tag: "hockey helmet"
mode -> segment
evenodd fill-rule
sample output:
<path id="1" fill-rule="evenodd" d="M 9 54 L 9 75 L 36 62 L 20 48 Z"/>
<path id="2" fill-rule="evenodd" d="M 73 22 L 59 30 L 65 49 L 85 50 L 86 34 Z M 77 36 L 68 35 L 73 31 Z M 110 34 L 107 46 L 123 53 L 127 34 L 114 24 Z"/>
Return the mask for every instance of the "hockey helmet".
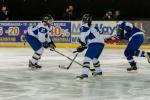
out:
<path id="1" fill-rule="evenodd" d="M 47 15 L 43 16 L 42 22 L 44 22 L 49 25 L 52 24 L 53 18 L 50 14 L 45 14 Z"/>
<path id="2" fill-rule="evenodd" d="M 84 14 L 82 18 L 82 22 L 85 23 L 91 24 L 92 20 L 92 16 L 89 14 Z"/>

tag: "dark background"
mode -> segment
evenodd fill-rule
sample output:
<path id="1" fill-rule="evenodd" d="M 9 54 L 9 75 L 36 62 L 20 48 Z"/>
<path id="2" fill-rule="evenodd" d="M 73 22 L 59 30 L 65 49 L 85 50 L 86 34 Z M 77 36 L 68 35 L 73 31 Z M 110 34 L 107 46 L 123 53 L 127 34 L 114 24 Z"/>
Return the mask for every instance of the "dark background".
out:
<path id="1" fill-rule="evenodd" d="M 11 17 L 9 17 L 13 20 L 40 20 L 41 16 L 42 16 L 46 13 L 50 12 L 56 21 L 57 20 L 61 20 L 62 18 L 63 13 L 65 10 L 67 5 L 71 4 L 74 5 L 77 19 L 80 19 L 83 14 L 86 13 L 90 13 L 92 14 L 94 19 L 98 20 L 102 18 L 103 15 L 105 15 L 105 12 L 109 10 L 114 11 L 119 9 L 124 19 L 149 19 L 150 17 L 150 0 L 0 0 L 0 6 L 3 4 L 7 5 Z"/>

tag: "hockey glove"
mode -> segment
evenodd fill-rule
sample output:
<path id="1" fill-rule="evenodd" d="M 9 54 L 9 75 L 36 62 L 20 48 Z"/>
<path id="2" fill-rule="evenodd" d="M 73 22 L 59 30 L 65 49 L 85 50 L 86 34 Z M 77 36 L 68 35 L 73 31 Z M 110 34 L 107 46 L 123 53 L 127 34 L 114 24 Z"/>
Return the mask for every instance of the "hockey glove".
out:
<path id="1" fill-rule="evenodd" d="M 116 29 L 116 33 L 118 37 L 123 38 L 124 38 L 124 30 L 122 29 L 117 25 Z"/>
<path id="2" fill-rule="evenodd" d="M 79 38 L 78 42 L 82 45 L 80 46 L 86 46 L 87 43 L 82 42 Z"/>
<path id="3" fill-rule="evenodd" d="M 56 46 L 53 41 L 52 41 L 48 43 L 49 46 L 51 51 L 54 51 L 56 47 Z"/>
<path id="4" fill-rule="evenodd" d="M 110 38 L 106 38 L 104 39 L 105 43 L 110 44 L 116 43 L 120 42 L 120 39 L 117 37 L 108 37 Z"/>
<path id="5" fill-rule="evenodd" d="M 77 48 L 77 52 L 81 53 L 82 52 L 88 47 L 85 46 L 80 46 Z"/>
<path id="6" fill-rule="evenodd" d="M 49 46 L 48 42 L 44 42 L 43 44 L 42 42 L 42 46 L 47 49 Z"/>

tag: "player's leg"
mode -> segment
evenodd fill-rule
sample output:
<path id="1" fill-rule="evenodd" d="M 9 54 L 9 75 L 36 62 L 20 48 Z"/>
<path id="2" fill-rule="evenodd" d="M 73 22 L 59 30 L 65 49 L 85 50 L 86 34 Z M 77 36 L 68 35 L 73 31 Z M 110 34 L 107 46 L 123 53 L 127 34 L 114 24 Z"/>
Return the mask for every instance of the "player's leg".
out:
<path id="1" fill-rule="evenodd" d="M 76 77 L 82 79 L 89 77 L 88 76 L 91 71 L 90 70 L 90 63 L 94 57 L 95 53 L 95 50 L 94 50 L 92 45 L 90 44 L 88 47 L 87 52 L 86 50 L 85 56 L 83 61 L 82 74 L 79 76 Z"/>
<path id="2" fill-rule="evenodd" d="M 150 63 L 150 52 L 146 52 L 141 50 L 136 50 L 134 54 L 134 56 L 141 57 L 146 57 L 149 63 Z"/>
<path id="3" fill-rule="evenodd" d="M 136 35 L 138 36 L 134 36 L 130 41 L 128 44 L 128 45 L 124 53 L 124 54 L 126 57 L 131 67 L 126 69 L 128 70 L 127 71 L 137 70 L 137 66 L 135 60 L 134 61 L 133 56 L 135 56 L 136 51 L 139 49 L 141 45 L 144 41 L 144 39 L 143 35 Z"/>
<path id="4" fill-rule="evenodd" d="M 128 59 L 128 63 L 131 65 L 129 66 L 131 67 L 127 68 L 127 71 L 137 70 L 137 66 L 135 61 L 132 55 L 133 52 L 134 54 L 134 51 L 131 47 L 130 45 L 133 43 L 130 42 L 124 52 L 124 56 L 125 54 L 127 61 Z"/>
<path id="5" fill-rule="evenodd" d="M 104 46 L 104 44 L 97 43 L 96 45 L 98 46 L 95 46 L 97 50 L 97 52 L 95 52 L 95 56 L 92 61 L 93 63 L 94 69 L 95 67 L 95 72 L 92 73 L 93 76 L 102 75 L 102 71 L 100 67 L 100 63 L 98 59 L 100 56 L 103 50 Z"/>
<path id="6" fill-rule="evenodd" d="M 79 77 L 78 75 L 77 78 L 84 79 L 84 78 L 88 78 L 88 76 L 90 72 L 90 62 L 92 59 L 88 57 L 84 57 L 83 65 L 82 69 L 82 73 Z"/>
<path id="7" fill-rule="evenodd" d="M 146 52 L 142 50 L 139 50 L 137 49 L 134 54 L 134 56 L 141 57 L 146 57 L 149 63 L 150 63 L 150 52 Z M 142 42 L 140 43 L 144 43 L 141 41 L 144 41 L 144 37 L 145 36 L 142 35 L 138 36 L 138 39 Z"/>
<path id="8" fill-rule="evenodd" d="M 147 52 L 145 55 L 149 63 L 150 63 L 150 52 Z"/>
<path id="9" fill-rule="evenodd" d="M 42 46 L 42 45 L 37 38 L 34 37 L 27 34 L 26 36 L 25 34 L 25 38 L 26 40 L 34 51 L 34 55 L 33 55 L 31 60 L 29 60 L 29 67 L 34 68 L 40 68 L 43 66 L 38 65 L 38 62 L 40 59 L 44 49 Z"/>
<path id="10" fill-rule="evenodd" d="M 90 72 L 90 62 L 95 58 L 100 55 L 100 54 L 102 50 L 100 52 L 100 48 L 103 48 L 101 44 L 100 46 L 99 42 L 97 46 L 97 43 L 91 43 L 90 45 L 89 43 L 88 49 L 87 49 L 83 63 L 82 73 L 84 74 L 81 75 L 76 77 L 82 79 L 87 78 Z M 99 72 L 101 70 L 99 66 L 98 67 L 99 62 L 95 62 L 95 66 L 97 66 L 97 72 L 99 68 Z"/>
<path id="11" fill-rule="evenodd" d="M 98 59 L 96 58 L 95 57 L 92 61 L 93 63 L 94 69 L 95 67 L 95 72 L 92 72 L 92 74 L 93 76 L 102 75 L 102 69 L 100 67 L 100 63 Z"/>
<path id="12" fill-rule="evenodd" d="M 145 53 L 146 55 L 145 51 L 140 50 L 136 50 L 134 54 L 134 56 L 141 57 L 145 57 Z"/>
<path id="13" fill-rule="evenodd" d="M 38 65 L 38 62 L 41 58 L 42 54 L 44 50 L 44 48 L 42 46 L 39 50 L 35 51 L 33 56 L 32 57 L 30 61 L 29 59 L 29 67 L 34 68 L 41 68 L 43 66 Z"/>

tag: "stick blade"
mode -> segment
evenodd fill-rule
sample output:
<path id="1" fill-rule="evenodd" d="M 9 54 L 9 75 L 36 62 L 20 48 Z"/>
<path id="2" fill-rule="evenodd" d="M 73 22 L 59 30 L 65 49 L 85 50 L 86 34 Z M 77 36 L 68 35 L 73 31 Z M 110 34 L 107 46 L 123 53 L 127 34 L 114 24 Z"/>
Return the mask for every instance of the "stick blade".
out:
<path id="1" fill-rule="evenodd" d="M 59 65 L 59 68 L 68 70 L 68 68 L 62 65 Z"/>

